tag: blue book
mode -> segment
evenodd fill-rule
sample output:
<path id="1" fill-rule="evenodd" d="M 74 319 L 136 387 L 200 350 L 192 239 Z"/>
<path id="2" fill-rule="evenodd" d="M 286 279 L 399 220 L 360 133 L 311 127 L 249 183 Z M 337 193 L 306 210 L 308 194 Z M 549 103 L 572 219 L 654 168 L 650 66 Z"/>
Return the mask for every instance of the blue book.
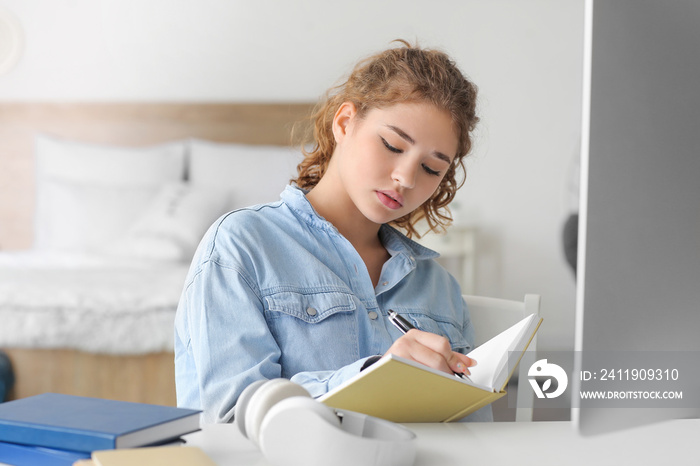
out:
<path id="1" fill-rule="evenodd" d="M 162 443 L 200 429 L 199 419 L 200 411 L 180 408 L 51 393 L 47 393 L 0 404 L 0 441 L 21 444 L 84 452 L 120 448 L 131 448 Z"/>
<path id="2" fill-rule="evenodd" d="M 77 461 L 90 458 L 91 454 L 87 452 L 81 452 L 41 447 L 0 442 L 0 462 L 17 466 L 71 466 Z"/>

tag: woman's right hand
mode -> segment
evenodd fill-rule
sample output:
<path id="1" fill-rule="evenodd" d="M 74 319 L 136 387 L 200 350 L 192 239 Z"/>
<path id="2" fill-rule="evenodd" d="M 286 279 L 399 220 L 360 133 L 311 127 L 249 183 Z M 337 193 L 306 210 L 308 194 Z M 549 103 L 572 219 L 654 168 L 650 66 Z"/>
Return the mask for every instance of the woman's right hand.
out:
<path id="1" fill-rule="evenodd" d="M 450 374 L 455 373 L 470 375 L 468 368 L 476 365 L 476 361 L 463 354 L 453 351 L 448 339 L 439 335 L 415 329 L 411 329 L 405 334 L 394 342 L 384 355 L 391 354 L 421 363 L 425 365 L 442 371 Z"/>

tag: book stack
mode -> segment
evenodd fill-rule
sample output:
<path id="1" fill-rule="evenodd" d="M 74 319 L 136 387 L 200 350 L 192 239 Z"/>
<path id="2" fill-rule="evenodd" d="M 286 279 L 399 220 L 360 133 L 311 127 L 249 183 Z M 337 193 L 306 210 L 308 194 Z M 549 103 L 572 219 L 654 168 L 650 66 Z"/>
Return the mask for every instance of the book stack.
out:
<path id="1" fill-rule="evenodd" d="M 172 444 L 185 434 L 200 430 L 199 417 L 200 411 L 180 408 L 50 393 L 38 395 L 0 404 L 0 462 L 16 466 L 71 466 L 77 462 L 90 460 L 99 465 L 92 454 L 108 450 L 125 450 L 145 450 L 137 453 L 152 454 L 147 451 L 156 449 L 164 454 L 175 447 L 141 448 L 155 445 Z M 186 447 L 190 455 L 196 448 Z"/>

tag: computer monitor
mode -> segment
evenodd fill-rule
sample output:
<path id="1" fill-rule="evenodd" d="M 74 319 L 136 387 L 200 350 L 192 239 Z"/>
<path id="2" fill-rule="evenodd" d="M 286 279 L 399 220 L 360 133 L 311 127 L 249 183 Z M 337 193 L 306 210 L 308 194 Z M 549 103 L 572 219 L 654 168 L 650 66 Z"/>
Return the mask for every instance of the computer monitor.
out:
<path id="1" fill-rule="evenodd" d="M 606 432 L 671 418 L 700 416 L 700 195 L 700 2 L 696 0 L 588 0 L 586 6 L 586 28 L 584 78 L 584 108 L 581 161 L 582 185 L 579 233 L 575 358 L 572 418 L 582 435 Z M 607 400 L 582 399 L 580 391 L 594 384 Z M 675 399 L 656 399 L 667 390 Z M 634 374 L 636 383 L 624 385 Z"/>

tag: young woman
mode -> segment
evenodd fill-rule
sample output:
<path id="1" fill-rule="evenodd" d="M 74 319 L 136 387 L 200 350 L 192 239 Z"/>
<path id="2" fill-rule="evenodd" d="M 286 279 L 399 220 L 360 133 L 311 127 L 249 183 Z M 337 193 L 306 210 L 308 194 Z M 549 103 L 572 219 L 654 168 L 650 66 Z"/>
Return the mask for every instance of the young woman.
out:
<path id="1" fill-rule="evenodd" d="M 177 397 L 179 406 L 202 409 L 204 422 L 230 422 L 238 396 L 245 387 L 256 380 L 284 377 L 302 385 L 316 397 L 349 379 L 383 354 L 392 353 L 447 372 L 465 373 L 474 362 L 464 354 L 472 347 L 473 331 L 458 283 L 433 259 L 438 255 L 409 239 L 418 220 L 425 219 L 432 229 L 444 226 L 451 220 L 446 209 L 460 184 L 463 158 L 471 149 L 471 132 L 478 120 L 475 111 L 476 90 L 445 53 L 413 47 L 405 43 L 360 62 L 345 83 L 331 90 L 314 114 L 313 148 L 298 167 L 298 179 L 281 194 L 281 201 L 234 211 L 219 219 L 206 234 L 194 258 L 177 313 L 175 347 Z M 388 321 L 389 309 L 397 312 L 418 327 L 404 335 Z"/>

